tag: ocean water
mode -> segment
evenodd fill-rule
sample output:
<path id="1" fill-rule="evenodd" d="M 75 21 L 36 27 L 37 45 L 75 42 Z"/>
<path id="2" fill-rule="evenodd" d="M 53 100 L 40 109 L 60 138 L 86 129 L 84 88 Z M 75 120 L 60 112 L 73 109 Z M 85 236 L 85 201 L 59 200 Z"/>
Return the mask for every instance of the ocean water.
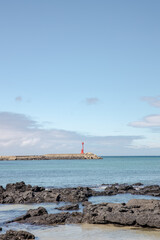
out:
<path id="1" fill-rule="evenodd" d="M 51 160 L 29 161 L 0 161 L 0 185 L 5 186 L 7 183 L 11 183 L 24 180 L 28 184 L 37 185 L 47 187 L 63 187 L 86 186 L 97 186 L 102 184 L 113 183 L 132 183 L 141 182 L 144 184 L 160 184 L 160 157 L 105 157 L 101 160 Z"/>
<path id="2" fill-rule="evenodd" d="M 101 160 L 51 160 L 29 161 L 0 161 L 0 185 L 6 186 L 7 183 L 14 183 L 19 181 L 23 181 L 27 184 L 43 186 L 48 188 L 53 187 L 66 187 L 89 186 L 95 188 L 100 189 L 102 184 L 119 183 L 126 183 L 130 184 L 140 182 L 146 185 L 156 184 L 160 184 L 160 157 L 105 157 Z M 29 231 L 36 235 L 38 240 L 48 240 L 52 239 L 61 240 L 65 239 L 66 240 L 82 239 L 86 240 L 90 239 L 123 240 L 130 240 L 134 239 L 141 240 L 156 240 L 160 239 L 160 232 L 159 230 L 127 228 L 123 227 L 123 228 L 104 225 L 70 225 L 54 227 L 40 227 L 23 224 L 19 224 L 15 223 L 6 225 L 4 222 L 12 219 L 25 213 L 28 209 L 35 208 L 39 206 L 43 206 L 51 213 L 56 212 L 55 208 L 57 204 L 53 203 L 35 204 L 19 205 L 15 204 L 11 205 L 0 205 L 0 226 L 3 226 L 3 233 L 8 229 L 21 229 Z M 116 196 L 98 197 L 92 197 L 88 199 L 94 203 L 107 202 L 126 202 L 131 199 L 136 198 L 144 198 L 149 199 L 154 197 L 148 196 L 139 196 L 128 194 L 121 194 Z M 82 211 L 82 205 L 79 210 Z M 60 202 L 60 206 L 64 204 Z"/>

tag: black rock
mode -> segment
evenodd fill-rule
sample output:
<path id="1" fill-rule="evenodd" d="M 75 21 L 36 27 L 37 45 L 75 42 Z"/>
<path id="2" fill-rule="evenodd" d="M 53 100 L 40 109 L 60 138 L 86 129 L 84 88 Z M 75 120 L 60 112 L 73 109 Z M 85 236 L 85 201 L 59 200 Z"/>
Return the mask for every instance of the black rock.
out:
<path id="1" fill-rule="evenodd" d="M 60 207 L 59 207 L 55 209 L 62 210 L 78 210 L 79 209 L 79 205 L 78 204 L 75 204 L 71 205 L 67 205 Z"/>
<path id="2" fill-rule="evenodd" d="M 22 223 L 26 223 L 38 225 L 52 225 L 74 223 L 80 223 L 82 222 L 83 214 L 79 212 L 72 212 L 74 213 L 65 212 L 54 214 L 48 214 L 46 210 L 43 207 L 43 210 L 39 208 L 37 209 L 33 209 L 29 210 L 26 214 L 19 217 L 7 223 L 16 222 Z"/>
<path id="3" fill-rule="evenodd" d="M 28 232 L 24 231 L 16 231 L 11 230 L 7 231 L 5 234 L 1 234 L 0 236 L 0 240 L 20 240 L 31 239 L 35 239 L 35 236 L 32 234 Z"/>
<path id="4" fill-rule="evenodd" d="M 118 224 L 128 226 L 139 226 L 143 227 L 160 228 L 160 201 L 156 200 L 132 199 L 127 204 L 115 203 L 107 203 L 91 205 L 87 206 L 84 210 L 83 215 L 83 222 L 86 222 L 92 224 Z"/>

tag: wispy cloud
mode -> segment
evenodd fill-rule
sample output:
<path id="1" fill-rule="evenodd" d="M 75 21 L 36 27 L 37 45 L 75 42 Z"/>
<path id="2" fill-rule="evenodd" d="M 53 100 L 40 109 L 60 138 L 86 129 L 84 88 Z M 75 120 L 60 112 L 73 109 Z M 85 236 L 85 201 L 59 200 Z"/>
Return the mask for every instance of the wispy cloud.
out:
<path id="1" fill-rule="evenodd" d="M 153 128 L 158 127 L 159 129 L 160 125 L 160 115 L 149 115 L 145 117 L 141 120 L 143 121 L 136 121 L 129 123 L 129 126 L 141 128 Z"/>
<path id="2" fill-rule="evenodd" d="M 16 102 L 22 102 L 22 97 L 21 96 L 17 96 L 15 99 Z"/>
<path id="3" fill-rule="evenodd" d="M 143 138 L 140 136 L 90 136 L 82 135 L 76 132 L 62 130 L 62 129 L 45 128 L 37 122 L 30 117 L 22 114 L 13 113 L 9 112 L 0 112 L 0 155 L 9 155 L 14 154 L 18 155 L 29 154 L 34 154 L 57 153 L 76 153 L 80 152 L 81 142 L 84 141 L 85 143 L 85 151 L 93 152 L 98 154 L 117 155 L 122 155 L 129 154 L 128 152 L 134 141 L 142 139 Z"/>
<path id="4" fill-rule="evenodd" d="M 86 98 L 86 104 L 89 105 L 94 105 L 98 103 L 99 101 L 99 99 L 95 97 L 93 98 Z"/>
<path id="5" fill-rule="evenodd" d="M 152 106 L 159 108 L 160 108 L 160 96 L 155 97 L 151 97 L 148 96 L 140 98 L 143 100 L 141 101 L 145 101 Z"/>

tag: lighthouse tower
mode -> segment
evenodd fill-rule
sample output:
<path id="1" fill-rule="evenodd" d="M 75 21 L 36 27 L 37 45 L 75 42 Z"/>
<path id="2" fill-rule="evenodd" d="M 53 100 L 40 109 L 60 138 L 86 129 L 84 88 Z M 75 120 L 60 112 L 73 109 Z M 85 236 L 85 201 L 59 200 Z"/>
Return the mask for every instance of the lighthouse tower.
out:
<path id="1" fill-rule="evenodd" d="M 82 145 L 81 154 L 84 154 L 84 142 L 82 142 Z"/>

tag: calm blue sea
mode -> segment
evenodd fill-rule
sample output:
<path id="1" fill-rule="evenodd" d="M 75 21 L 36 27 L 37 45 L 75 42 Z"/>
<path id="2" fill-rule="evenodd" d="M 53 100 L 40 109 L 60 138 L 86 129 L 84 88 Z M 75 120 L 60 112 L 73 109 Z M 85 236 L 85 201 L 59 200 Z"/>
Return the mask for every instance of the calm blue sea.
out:
<path id="1" fill-rule="evenodd" d="M 25 183 L 33 185 L 38 185 L 46 187 L 62 187 L 85 186 L 97 186 L 102 184 L 113 183 L 132 183 L 141 182 L 145 184 L 160 184 L 160 157 L 103 157 L 103 160 L 51 160 L 29 161 L 0 161 L 0 185 L 4 186 L 8 183 L 13 183 L 19 181 L 25 181 Z"/>
<path id="2" fill-rule="evenodd" d="M 128 183 L 130 184 L 140 182 L 146 185 L 156 184 L 160 184 L 160 157 L 103 157 L 103 160 L 51 160 L 29 161 L 0 161 L 0 185 L 6 186 L 7 183 L 14 183 L 19 181 L 23 181 L 28 184 L 49 187 L 64 187 L 87 186 L 101 188 L 101 184 L 118 183 Z M 82 239 L 86 240 L 90 239 L 97 240 L 131 240 L 135 239 L 140 240 L 156 240 L 160 239 L 160 231 L 134 230 L 136 229 L 112 227 L 106 225 L 102 226 L 98 225 L 68 225 L 56 227 L 35 226 L 31 225 L 14 223 L 6 225 L 5 222 L 23 214 L 29 209 L 43 206 L 51 213 L 55 212 L 56 203 L 43 203 L 41 204 L 0 204 L 0 224 L 3 228 L 3 232 L 9 229 L 21 229 L 29 231 L 38 236 L 38 240 L 51 240 L 55 239 L 60 240 L 78 240 Z M 133 198 L 154 198 L 151 196 L 139 196 L 128 194 L 119 194 L 121 195 L 112 196 L 92 197 L 88 200 L 94 203 L 107 202 L 126 202 Z M 66 203 L 59 203 L 60 206 Z M 82 206 L 80 206 L 80 211 L 82 210 Z M 76 235 L 76 239 L 72 237 Z"/>

